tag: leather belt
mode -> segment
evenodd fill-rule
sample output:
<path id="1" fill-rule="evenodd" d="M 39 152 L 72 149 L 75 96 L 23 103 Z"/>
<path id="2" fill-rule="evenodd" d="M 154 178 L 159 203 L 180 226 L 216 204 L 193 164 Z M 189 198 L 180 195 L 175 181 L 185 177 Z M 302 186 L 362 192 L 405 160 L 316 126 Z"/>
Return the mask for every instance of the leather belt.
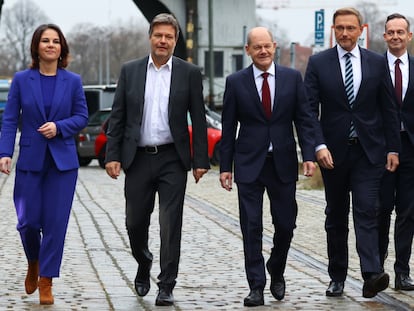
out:
<path id="1" fill-rule="evenodd" d="M 160 152 L 165 151 L 174 147 L 174 143 L 169 143 L 171 144 L 166 144 L 153 146 L 137 147 L 137 150 L 140 152 L 145 152 L 145 153 L 154 155 L 159 153 Z"/>
<path id="2" fill-rule="evenodd" d="M 358 137 L 352 137 L 348 139 L 348 145 L 355 145 L 359 144 L 359 140 Z"/>

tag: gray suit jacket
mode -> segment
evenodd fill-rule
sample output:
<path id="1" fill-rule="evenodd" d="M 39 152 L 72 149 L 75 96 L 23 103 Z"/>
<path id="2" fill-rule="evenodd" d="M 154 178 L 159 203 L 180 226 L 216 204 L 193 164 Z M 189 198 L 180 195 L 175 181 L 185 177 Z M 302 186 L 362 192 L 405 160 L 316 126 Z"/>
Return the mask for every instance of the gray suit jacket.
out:
<path id="1" fill-rule="evenodd" d="M 205 112 L 202 91 L 202 80 L 201 73 L 198 67 L 173 56 L 172 63 L 172 70 L 168 112 L 169 116 L 169 123 L 175 147 L 185 169 L 190 171 L 192 159 L 194 168 L 209 168 L 209 162 L 207 150 L 207 136 Z M 123 169 L 127 170 L 134 159 L 140 137 L 140 130 L 143 113 L 146 75 L 149 56 L 141 59 L 128 62 L 122 66 L 111 114 L 108 125 L 107 136 L 108 140 L 107 144 L 106 161 L 120 161 Z M 193 134 L 191 151 L 187 117 L 189 111 L 192 120 Z"/>

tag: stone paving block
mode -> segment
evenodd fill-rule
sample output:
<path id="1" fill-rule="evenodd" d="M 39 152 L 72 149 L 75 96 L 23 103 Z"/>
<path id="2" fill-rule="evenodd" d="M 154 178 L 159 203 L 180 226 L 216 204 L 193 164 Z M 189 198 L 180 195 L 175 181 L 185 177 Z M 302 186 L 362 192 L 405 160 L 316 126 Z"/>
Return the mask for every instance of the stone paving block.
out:
<path id="1" fill-rule="evenodd" d="M 131 254 L 125 227 L 125 204 L 123 196 L 123 175 L 117 180 L 111 180 L 94 160 L 91 165 L 80 169 L 73 209 L 69 225 L 60 279 L 54 280 L 55 305 L 47 308 L 38 306 L 38 293 L 29 296 L 24 293 L 24 281 L 26 264 L 16 227 L 16 218 L 11 198 L 14 179 L 13 172 L 9 177 L 0 176 L 0 230 L 4 233 L 1 238 L 0 264 L 3 269 L 4 286 L 0 286 L 0 310 L 189 310 L 248 310 L 243 305 L 243 300 L 249 291 L 245 275 L 241 235 L 238 225 L 237 184 L 230 194 L 219 187 L 218 172 L 212 169 L 196 186 L 189 172 L 187 191 L 188 196 L 215 208 L 219 213 L 213 216 L 204 206 L 185 200 L 182 251 L 179 275 L 174 293 L 176 300 L 176 307 L 159 308 L 154 306 L 157 291 L 156 278 L 159 272 L 159 243 L 158 210 L 156 206 L 151 220 L 150 247 L 154 255 L 154 262 L 151 274 L 151 288 L 149 294 L 142 298 L 135 295 L 134 280 L 137 266 Z M 360 279 L 359 265 L 353 240 L 352 219 L 350 219 L 350 275 L 353 279 L 346 283 L 344 297 L 332 299 L 324 295 L 329 279 L 325 270 L 311 266 L 298 255 L 297 250 L 316 261 L 319 265 L 326 264 L 326 239 L 324 229 L 323 192 L 299 190 L 298 195 L 299 215 L 285 276 L 287 284 L 286 298 L 282 301 L 276 301 L 269 292 L 269 280 L 265 292 L 265 306 L 254 308 L 255 311 L 268 310 L 390 310 L 389 306 L 377 300 L 362 298 L 360 289 L 354 286 Z M 271 245 L 269 241 L 273 231 L 267 202 L 265 198 L 264 221 L 266 239 L 263 244 L 265 260 L 269 255 Z M 389 288 L 384 292 L 411 305 L 414 293 L 399 293 Z M 390 244 L 390 254 L 385 267 L 392 272 L 392 259 L 394 255 Z"/>

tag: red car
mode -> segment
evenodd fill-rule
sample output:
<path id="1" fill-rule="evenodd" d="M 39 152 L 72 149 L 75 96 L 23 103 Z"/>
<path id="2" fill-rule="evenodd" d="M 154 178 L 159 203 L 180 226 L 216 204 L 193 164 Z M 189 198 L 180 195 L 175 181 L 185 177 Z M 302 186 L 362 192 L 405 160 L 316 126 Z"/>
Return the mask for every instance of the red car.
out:
<path id="1" fill-rule="evenodd" d="M 210 161 L 212 165 L 219 165 L 219 150 L 222 132 L 221 131 L 221 120 L 214 116 L 209 115 L 209 111 L 207 111 L 206 118 L 207 124 L 208 150 L 208 154 Z M 99 163 L 100 167 L 105 168 L 105 162 L 106 144 L 107 140 L 105 132 L 106 130 L 107 122 L 104 122 L 100 134 L 96 137 L 95 142 L 95 153 Z M 190 136 L 190 142 L 192 145 L 192 131 L 191 120 L 192 119 L 188 118 L 189 125 L 188 128 Z M 216 115 L 218 114 L 214 113 Z"/>

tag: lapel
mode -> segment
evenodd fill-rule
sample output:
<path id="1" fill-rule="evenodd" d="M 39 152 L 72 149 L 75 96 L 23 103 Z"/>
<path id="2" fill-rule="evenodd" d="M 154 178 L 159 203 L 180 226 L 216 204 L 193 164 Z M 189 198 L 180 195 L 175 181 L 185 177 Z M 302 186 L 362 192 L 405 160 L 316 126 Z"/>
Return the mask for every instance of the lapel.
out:
<path id="1" fill-rule="evenodd" d="M 263 118 L 267 119 L 261 100 L 260 96 L 257 89 L 256 84 L 255 78 L 254 75 L 253 67 L 252 63 L 249 67 L 245 68 L 242 72 L 241 83 L 243 83 L 243 88 L 248 91 L 247 92 L 247 93 L 252 95 L 252 99 L 245 99 L 253 103 L 258 109 L 260 111 Z M 273 115 L 273 110 L 272 112 L 272 117 Z M 273 104 L 274 106 L 274 101 Z"/>
<path id="2" fill-rule="evenodd" d="M 63 96 L 65 94 L 65 90 L 67 86 L 67 78 L 65 70 L 58 69 L 56 77 L 55 88 L 53 96 L 52 105 L 49 117 L 49 120 L 53 120 L 56 115 L 62 102 Z M 42 90 L 40 80 L 40 74 L 39 70 L 31 70 L 29 76 L 31 88 L 35 101 L 37 107 L 45 122 L 47 121 L 47 119 L 44 107 L 44 103 L 42 94 Z"/>
<path id="3" fill-rule="evenodd" d="M 360 91 L 366 89 L 365 84 L 367 83 L 367 79 L 363 78 L 370 75 L 369 74 L 370 68 L 369 63 L 370 61 L 368 56 L 366 54 L 366 50 L 359 47 L 361 59 L 361 83 L 357 95 L 356 93 L 355 99 L 354 106 L 358 104 L 358 99 L 360 96 Z"/>
<path id="4" fill-rule="evenodd" d="M 346 106 L 346 107 L 350 109 L 345 89 L 345 85 L 343 80 L 341 68 L 340 61 L 337 49 L 337 46 L 333 46 L 328 52 L 328 56 L 323 68 L 324 71 L 329 72 L 329 78 L 332 84 L 336 85 L 336 90 L 335 92 L 340 100 L 339 102 Z"/>
<path id="5" fill-rule="evenodd" d="M 66 71 L 62 69 L 58 69 L 57 72 L 53 97 L 52 104 L 49 116 L 49 120 L 53 120 L 58 112 L 63 100 L 63 96 L 66 92 L 67 84 L 67 75 Z"/>
<path id="6" fill-rule="evenodd" d="M 285 88 L 286 79 L 284 78 L 285 72 L 284 68 L 275 64 L 275 93 L 272 110 L 272 114 L 271 118 L 274 118 L 278 101 L 281 93 Z"/>
<path id="7" fill-rule="evenodd" d="M 403 103 L 404 106 L 406 99 L 410 98 L 410 95 L 413 91 L 414 93 L 414 57 L 411 57 L 409 54 L 409 60 L 408 64 L 409 68 L 409 77 L 408 84 L 406 92 Z"/>
<path id="8" fill-rule="evenodd" d="M 29 78 L 31 90 L 35 100 L 35 103 L 40 113 L 45 121 L 46 121 L 46 117 L 44 108 L 40 79 L 40 74 L 38 69 L 33 69 L 29 71 Z"/>
<path id="9" fill-rule="evenodd" d="M 175 96 L 175 93 L 179 84 L 183 82 L 181 80 L 180 78 L 182 70 L 182 67 L 179 61 L 173 56 L 172 59 L 171 80 L 168 107 L 168 114 L 169 118 L 170 118 L 172 114 L 171 113 L 173 105 L 172 100 Z"/>
<path id="10" fill-rule="evenodd" d="M 142 118 L 143 108 L 145 95 L 145 91 L 146 79 L 149 56 L 147 56 L 147 57 L 137 62 L 135 66 L 132 69 L 133 73 L 137 75 L 136 78 L 130 83 L 133 83 L 133 86 L 136 91 L 137 97 L 137 104 L 138 110 L 140 113 L 140 115 L 136 117 Z M 138 83 L 135 82 L 138 81 Z"/>

